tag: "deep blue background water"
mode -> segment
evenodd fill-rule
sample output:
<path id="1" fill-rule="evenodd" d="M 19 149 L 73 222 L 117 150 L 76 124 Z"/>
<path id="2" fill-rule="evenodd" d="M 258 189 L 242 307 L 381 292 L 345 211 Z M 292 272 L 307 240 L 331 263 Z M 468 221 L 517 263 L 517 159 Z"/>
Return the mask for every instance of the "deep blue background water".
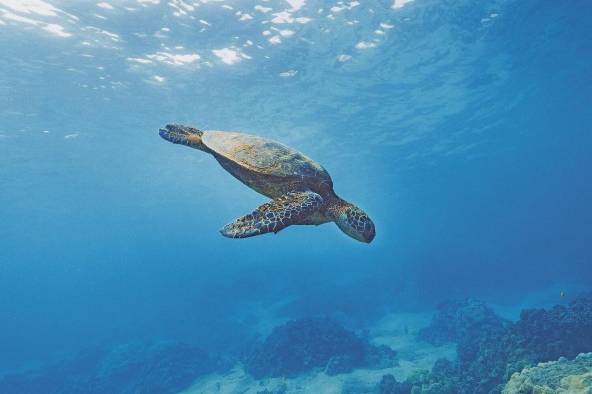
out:
<path id="1" fill-rule="evenodd" d="M 363 326 L 386 310 L 424 310 L 446 298 L 472 296 L 500 304 L 560 302 L 559 291 L 571 293 L 591 286 L 592 156 L 592 3 L 588 1 L 415 1 L 394 9 L 389 1 L 366 1 L 339 11 L 340 4 L 310 0 L 288 15 L 312 19 L 280 24 L 273 14 L 300 4 L 274 0 L 260 4 L 274 9 L 266 14 L 253 9 L 258 2 L 244 1 L 205 3 L 191 10 L 175 2 L 111 2 L 111 9 L 84 2 L 0 0 L 0 369 L 15 369 L 87 347 L 156 338 L 183 340 L 221 351 L 239 347 L 253 330 L 273 317 L 332 315 Z M 366 210 L 377 224 L 377 237 L 371 245 L 360 244 L 343 235 L 334 225 L 290 228 L 278 234 L 243 240 L 224 239 L 217 229 L 266 200 L 241 184 L 204 153 L 166 143 L 157 136 L 158 128 L 174 121 L 205 129 L 238 130 L 277 139 L 299 149 L 323 164 L 333 177 L 337 193 Z M 230 49 L 226 63 L 212 50 Z M 239 10 L 254 17 L 240 21 Z M 281 44 L 268 41 L 278 35 Z"/>

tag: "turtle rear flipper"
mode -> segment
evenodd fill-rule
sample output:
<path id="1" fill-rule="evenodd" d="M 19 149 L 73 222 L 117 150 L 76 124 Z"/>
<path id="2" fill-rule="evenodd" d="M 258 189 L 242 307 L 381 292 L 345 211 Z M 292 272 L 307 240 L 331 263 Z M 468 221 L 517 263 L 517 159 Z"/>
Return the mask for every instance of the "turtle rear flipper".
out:
<path id="1" fill-rule="evenodd" d="M 159 135 L 164 139 L 175 144 L 180 144 L 184 145 L 207 152 L 211 152 L 202 141 L 203 131 L 187 126 L 170 124 L 165 126 L 165 128 L 159 130 Z"/>
<path id="2" fill-rule="evenodd" d="M 323 203 L 322 196 L 310 191 L 303 192 L 290 192 L 262 205 L 251 213 L 237 219 L 233 222 L 223 227 L 220 231 L 222 235 L 231 238 L 244 238 L 272 232 L 276 233 L 289 226 L 295 224 L 306 224 L 306 218 L 317 211 Z"/>

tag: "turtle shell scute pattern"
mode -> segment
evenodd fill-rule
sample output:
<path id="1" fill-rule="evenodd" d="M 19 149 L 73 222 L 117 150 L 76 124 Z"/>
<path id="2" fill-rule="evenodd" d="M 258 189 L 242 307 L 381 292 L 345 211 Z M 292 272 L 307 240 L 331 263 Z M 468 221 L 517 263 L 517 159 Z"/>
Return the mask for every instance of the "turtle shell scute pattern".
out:
<path id="1" fill-rule="evenodd" d="M 299 223 L 311 213 L 318 209 L 323 204 L 323 200 L 321 196 L 312 192 L 291 192 L 262 205 L 250 214 L 246 215 L 223 227 L 221 231 L 222 235 L 232 238 L 244 238 L 271 232 L 275 233 L 290 225 Z"/>
<path id="2" fill-rule="evenodd" d="M 322 166 L 298 151 L 275 141 L 260 137 L 241 133 L 217 131 L 210 130 L 205 132 L 203 139 L 205 144 L 216 153 L 235 163 L 258 173 L 281 177 L 296 177 L 301 179 L 310 178 L 315 179 L 319 182 L 331 183 L 331 179 L 328 173 Z"/>

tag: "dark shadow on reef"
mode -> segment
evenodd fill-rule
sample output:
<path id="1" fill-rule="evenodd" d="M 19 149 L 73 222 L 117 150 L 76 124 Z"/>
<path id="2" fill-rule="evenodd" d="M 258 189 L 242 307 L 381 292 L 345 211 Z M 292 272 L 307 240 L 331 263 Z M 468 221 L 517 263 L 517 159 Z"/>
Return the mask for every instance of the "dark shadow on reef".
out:
<path id="1" fill-rule="evenodd" d="M 95 350 L 83 352 L 76 357 L 45 368 L 17 374 L 6 375 L 0 379 L 0 393 L 7 394 L 111 394 L 115 393 L 130 394 L 171 394 L 176 393 L 190 385 L 196 377 L 223 368 L 221 361 L 198 348 L 181 343 L 171 342 L 164 342 L 150 345 L 140 344 L 120 346 L 108 351 Z"/>
<path id="2" fill-rule="evenodd" d="M 329 319 L 303 319 L 291 321 L 275 328 L 265 341 L 257 346 L 244 360 L 245 368 L 251 375 L 257 379 L 268 377 L 291 377 L 320 368 L 328 375 L 333 375 L 349 372 L 356 368 L 382 368 L 396 365 L 395 352 L 387 346 L 373 346 L 365 339 L 359 337 L 353 332 L 346 329 L 336 322 Z"/>
<path id="3" fill-rule="evenodd" d="M 445 359 L 438 360 L 431 371 L 414 375 L 405 382 L 397 382 L 392 375 L 385 375 L 378 388 L 380 394 L 492 394 L 501 392 L 505 384 L 514 373 L 541 362 L 557 360 L 561 357 L 573 360 L 578 354 L 592 351 L 592 298 L 580 298 L 570 302 L 568 306 L 558 305 L 549 310 L 539 309 L 531 309 L 523 310 L 519 321 L 513 323 L 500 318 L 490 309 L 479 301 L 469 300 L 458 302 L 448 302 L 441 305 L 430 326 L 420 332 L 420 337 L 427 341 L 438 344 L 448 340 L 457 342 L 457 360 L 453 362 Z"/>

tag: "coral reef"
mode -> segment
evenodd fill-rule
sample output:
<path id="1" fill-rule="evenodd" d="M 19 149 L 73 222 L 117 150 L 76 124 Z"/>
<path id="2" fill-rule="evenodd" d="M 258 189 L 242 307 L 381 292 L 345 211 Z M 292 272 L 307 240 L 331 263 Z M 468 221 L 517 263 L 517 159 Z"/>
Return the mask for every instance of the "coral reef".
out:
<path id="1" fill-rule="evenodd" d="M 105 394 L 110 393 L 159 394 L 176 393 L 190 385 L 197 376 L 217 370 L 222 365 L 220 360 L 195 347 L 175 342 L 166 342 L 149 345 L 139 344 L 121 346 L 108 351 L 90 351 L 82 353 L 76 357 L 42 369 L 16 374 L 8 375 L 0 378 L 0 392 L 4 394 L 27 394 L 48 393 L 71 394 Z"/>
<path id="2" fill-rule="evenodd" d="M 97 381 L 104 382 L 103 386 L 106 392 L 153 393 L 174 393 L 188 386 L 196 377 L 214 370 L 218 362 L 199 348 L 180 343 L 162 343 L 150 346 L 130 345 L 117 348 L 109 353 L 101 362 L 97 371 Z M 122 386 L 127 391 L 121 391 Z"/>
<path id="3" fill-rule="evenodd" d="M 464 300 L 452 300 L 441 303 L 437 308 L 437 313 L 435 314 L 429 327 L 420 330 L 419 334 L 419 338 L 437 346 L 449 342 L 456 342 L 468 336 L 480 336 L 482 332 L 487 332 L 498 331 L 504 327 L 508 322 L 495 314 L 495 312 L 484 303 L 480 301 L 472 299 Z"/>
<path id="4" fill-rule="evenodd" d="M 276 327 L 264 341 L 255 344 L 237 365 L 236 358 L 226 362 L 196 347 L 176 342 L 125 345 L 111 349 L 87 351 L 74 358 L 40 369 L 0 377 L 0 394 L 105 394 L 109 393 L 136 394 L 167 394 L 188 390 L 192 393 L 217 392 L 234 389 L 253 394 L 283 394 L 303 389 L 307 392 L 327 392 L 338 387 L 341 393 L 418 394 L 459 394 L 570 393 L 592 394 L 592 353 L 577 355 L 592 351 L 592 298 L 579 298 L 566 305 L 559 305 L 549 309 L 529 309 L 522 311 L 519 321 L 513 322 L 502 319 L 483 303 L 473 300 L 448 302 L 441 305 L 430 326 L 418 334 L 422 341 L 405 334 L 392 337 L 374 337 L 374 341 L 397 347 L 405 361 L 399 365 L 395 352 L 388 345 L 377 346 L 331 319 L 299 319 Z M 446 353 L 433 354 L 436 348 L 428 343 L 439 343 L 456 341 L 458 355 L 454 361 L 442 358 Z M 417 358 L 421 352 L 424 357 L 420 365 Z M 405 346 L 413 348 L 415 352 L 407 353 Z M 429 362 L 425 362 L 425 353 L 430 353 Z"/>
<path id="5" fill-rule="evenodd" d="M 523 310 L 519 322 L 513 323 L 507 322 L 498 317 L 493 317 L 481 306 L 467 308 L 467 305 L 480 305 L 469 301 L 446 303 L 440 315 L 437 314 L 430 328 L 421 334 L 423 338 L 438 342 L 446 338 L 456 338 L 457 345 L 457 360 L 452 363 L 446 360 L 438 360 L 430 373 L 422 373 L 409 378 L 406 382 L 412 387 L 409 393 L 418 394 L 434 393 L 487 394 L 499 393 L 512 374 L 542 362 L 558 359 L 560 357 L 574 358 L 578 353 L 592 351 L 592 298 L 580 298 L 573 301 L 568 306 L 558 305 L 549 310 L 537 309 Z M 476 316 L 487 317 L 476 319 L 466 317 L 469 311 L 478 310 Z M 454 320 L 450 325 L 444 322 L 446 315 Z M 444 330 L 442 334 L 435 333 L 439 326 Z M 475 320 L 483 323 L 485 319 L 487 323 L 474 324 Z M 474 322 L 468 325 L 461 323 L 467 321 Z M 481 330 L 474 330 L 474 326 L 480 326 Z"/>
<path id="6" fill-rule="evenodd" d="M 427 371 L 418 372 L 409 377 L 405 382 L 399 382 L 391 375 L 384 375 L 378 387 L 378 394 L 458 394 L 457 387 L 454 379 L 450 379 L 455 376 L 452 362 L 444 359 L 440 359 L 435 364 L 431 372 Z"/>
<path id="7" fill-rule="evenodd" d="M 553 361 L 545 363 L 541 363 L 534 367 L 530 368 L 525 368 L 521 373 L 514 373 L 509 381 L 502 390 L 502 394 L 533 394 L 537 393 L 544 394 L 566 393 L 577 394 L 592 394 L 592 353 L 582 353 L 573 360 L 569 362 L 566 358 L 561 358 L 557 361 Z"/>
<path id="8" fill-rule="evenodd" d="M 578 298 L 567 305 L 557 305 L 548 311 L 541 309 L 522 310 L 520 320 L 511 327 L 504 339 L 504 344 L 509 354 L 509 361 L 518 365 L 513 372 L 522 369 L 520 363 L 525 361 L 530 365 L 543 361 L 555 360 L 562 356 L 570 359 L 582 352 L 592 351 L 592 298 Z"/>
<path id="9" fill-rule="evenodd" d="M 348 372 L 355 368 L 362 367 L 381 367 L 386 364 L 395 365 L 395 352 L 386 346 L 375 347 L 345 328 L 336 322 L 328 319 L 303 319 L 291 321 L 281 326 L 275 328 L 262 344 L 255 349 L 244 361 L 245 369 L 254 377 L 258 379 L 266 377 L 291 377 L 315 369 L 323 369 L 327 375 L 334 375 Z"/>
<path id="10" fill-rule="evenodd" d="M 412 385 L 408 382 L 398 382 L 392 374 L 388 374 L 383 376 L 379 384 L 378 390 L 379 394 L 407 394 L 411 392 Z"/>
<path id="11" fill-rule="evenodd" d="M 416 373 L 403 382 L 399 382 L 390 374 L 384 375 L 378 386 L 378 394 L 457 394 L 455 382 L 449 378 L 454 376 L 453 363 L 450 361 L 442 359 L 436 362 L 431 372 L 425 371 Z"/>

